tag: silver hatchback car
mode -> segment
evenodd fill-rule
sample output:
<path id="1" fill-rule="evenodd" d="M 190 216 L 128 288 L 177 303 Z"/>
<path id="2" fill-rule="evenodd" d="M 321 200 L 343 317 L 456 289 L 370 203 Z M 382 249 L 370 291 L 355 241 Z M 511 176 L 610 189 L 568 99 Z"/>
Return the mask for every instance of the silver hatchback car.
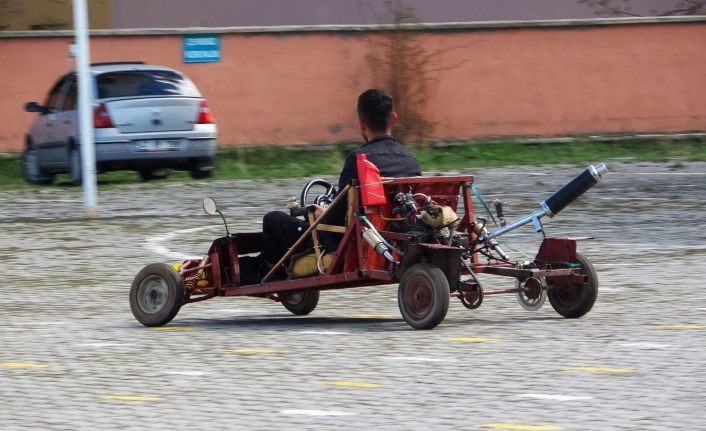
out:
<path id="1" fill-rule="evenodd" d="M 98 173 L 117 170 L 136 170 L 143 180 L 166 176 L 170 169 L 188 170 L 193 178 L 200 179 L 210 177 L 213 170 L 217 144 L 217 130 L 211 110 L 192 81 L 178 71 L 162 66 L 148 65 L 138 62 L 93 63 L 90 68 L 93 83 L 94 101 L 93 127 L 95 134 L 96 169 Z M 47 184 L 53 181 L 55 174 L 69 172 L 73 183 L 81 184 L 80 144 L 78 119 L 77 75 L 74 71 L 65 75 L 52 87 L 43 105 L 28 101 L 25 111 L 38 113 L 27 134 L 22 166 L 23 176 L 32 184 Z"/>

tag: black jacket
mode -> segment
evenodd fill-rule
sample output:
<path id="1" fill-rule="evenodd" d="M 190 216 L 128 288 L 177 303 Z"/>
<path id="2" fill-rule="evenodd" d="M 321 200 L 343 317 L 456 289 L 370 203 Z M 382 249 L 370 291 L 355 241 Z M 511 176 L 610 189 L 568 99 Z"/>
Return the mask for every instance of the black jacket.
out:
<path id="1" fill-rule="evenodd" d="M 418 160 L 413 153 L 390 136 L 384 135 L 373 139 L 347 155 L 339 178 L 338 191 L 342 190 L 352 179 L 358 179 L 356 156 L 361 153 L 366 154 L 368 160 L 378 167 L 382 177 L 404 177 L 421 175 L 421 168 Z M 341 225 L 345 224 L 347 201 L 346 198 L 328 213 L 324 221 L 327 224 Z M 327 249 L 331 250 L 336 247 L 341 236 L 336 234 L 322 235 Z"/>

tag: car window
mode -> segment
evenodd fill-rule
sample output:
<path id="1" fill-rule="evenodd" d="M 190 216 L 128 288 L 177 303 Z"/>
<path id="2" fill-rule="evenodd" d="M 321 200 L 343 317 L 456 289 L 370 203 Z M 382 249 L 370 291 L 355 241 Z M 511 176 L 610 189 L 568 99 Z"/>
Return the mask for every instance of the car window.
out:
<path id="1" fill-rule="evenodd" d="M 68 88 L 64 97 L 61 109 L 63 111 L 75 110 L 77 103 L 77 85 L 75 76 L 72 76 L 68 82 Z"/>
<path id="2" fill-rule="evenodd" d="M 47 107 L 52 111 L 57 110 L 62 88 L 66 81 L 63 77 L 50 91 L 44 104 Z"/>
<path id="3" fill-rule="evenodd" d="M 180 74 L 170 71 L 138 70 L 140 71 L 125 71 L 104 73 L 97 77 L 98 99 L 121 97 L 152 96 L 177 96 L 200 97 L 198 91 L 191 82 Z"/>

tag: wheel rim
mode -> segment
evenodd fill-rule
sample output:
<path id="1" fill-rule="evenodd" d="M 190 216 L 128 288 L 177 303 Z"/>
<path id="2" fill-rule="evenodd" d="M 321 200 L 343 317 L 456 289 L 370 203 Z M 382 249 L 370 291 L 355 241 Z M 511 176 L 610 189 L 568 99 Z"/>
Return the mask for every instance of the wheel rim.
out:
<path id="1" fill-rule="evenodd" d="M 150 314 L 155 314 L 161 311 L 165 306 L 169 297 L 168 286 L 166 280 L 160 276 L 156 275 L 150 275 L 143 280 L 140 284 L 137 291 L 137 299 L 138 305 L 143 312 Z"/>
<path id="2" fill-rule="evenodd" d="M 294 293 L 290 294 L 285 297 L 284 302 L 294 305 L 300 304 L 303 301 L 304 295 L 302 292 L 297 292 L 299 293 Z"/>
<path id="3" fill-rule="evenodd" d="M 404 292 L 403 299 L 405 307 L 411 316 L 416 319 L 421 319 L 428 315 L 431 310 L 433 302 L 433 291 L 429 281 L 426 277 L 420 275 L 412 277 L 408 280 Z"/>

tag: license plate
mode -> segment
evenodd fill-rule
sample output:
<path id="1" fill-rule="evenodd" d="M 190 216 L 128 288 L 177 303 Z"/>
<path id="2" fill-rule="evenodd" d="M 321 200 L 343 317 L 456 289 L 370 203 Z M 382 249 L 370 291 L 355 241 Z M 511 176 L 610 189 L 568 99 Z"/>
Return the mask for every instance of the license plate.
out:
<path id="1" fill-rule="evenodd" d="M 181 149 L 181 144 L 179 140 L 147 140 L 145 141 L 140 141 L 135 144 L 134 148 L 136 152 L 152 152 L 173 151 L 177 151 Z"/>

